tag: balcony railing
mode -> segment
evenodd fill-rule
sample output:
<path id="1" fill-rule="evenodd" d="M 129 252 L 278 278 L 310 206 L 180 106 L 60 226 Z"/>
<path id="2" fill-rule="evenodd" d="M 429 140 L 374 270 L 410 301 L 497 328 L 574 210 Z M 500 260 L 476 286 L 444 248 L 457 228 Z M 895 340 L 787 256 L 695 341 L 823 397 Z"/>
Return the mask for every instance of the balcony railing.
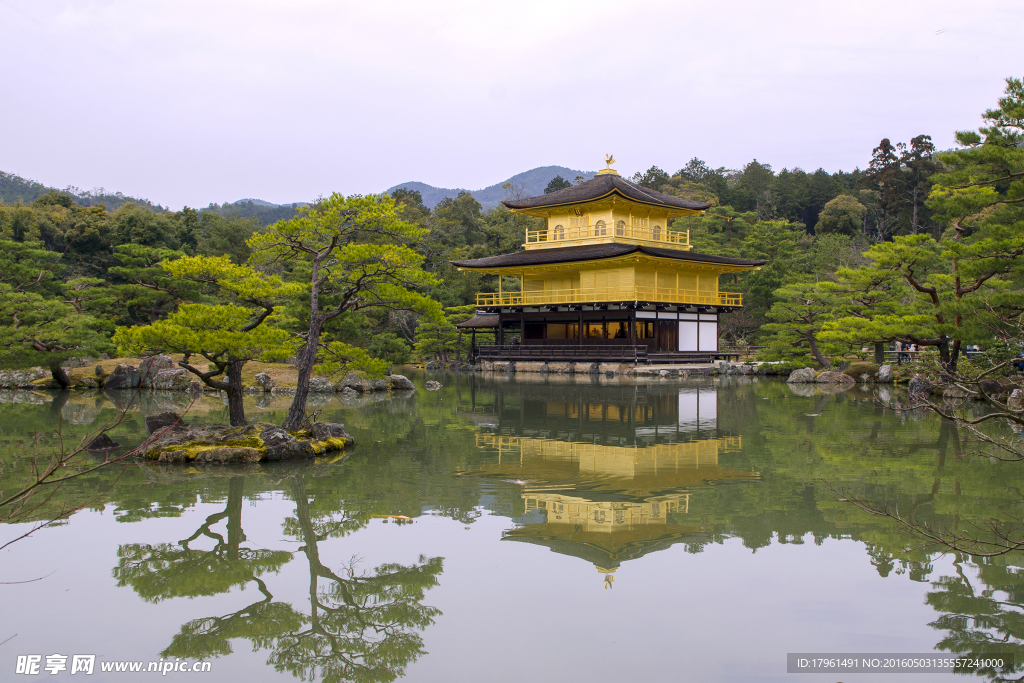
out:
<path id="1" fill-rule="evenodd" d="M 559 242 L 573 240 L 608 237 L 622 237 L 630 239 L 651 242 L 667 248 L 688 249 L 690 245 L 689 240 L 689 231 L 668 231 L 660 227 L 618 226 L 610 224 L 606 225 L 571 226 L 557 226 L 526 232 L 526 244 L 533 244 Z"/>
<path id="2" fill-rule="evenodd" d="M 647 287 L 619 287 L 612 288 L 538 290 L 534 291 L 497 293 L 478 293 L 476 304 L 481 307 L 522 306 L 640 301 L 681 304 L 742 307 L 742 294 L 727 292 L 712 292 L 700 290 Z"/>

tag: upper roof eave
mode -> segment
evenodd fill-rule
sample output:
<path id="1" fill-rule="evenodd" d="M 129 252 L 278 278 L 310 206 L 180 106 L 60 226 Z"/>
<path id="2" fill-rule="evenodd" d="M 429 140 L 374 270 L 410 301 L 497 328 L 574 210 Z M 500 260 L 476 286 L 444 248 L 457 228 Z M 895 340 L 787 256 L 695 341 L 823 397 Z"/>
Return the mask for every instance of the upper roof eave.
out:
<path id="1" fill-rule="evenodd" d="M 634 203 L 666 210 L 670 213 L 675 213 L 679 215 L 696 215 L 711 207 L 709 202 L 705 208 L 694 208 L 673 206 L 652 202 L 642 201 L 626 195 L 616 188 L 614 188 L 603 195 L 588 199 L 584 199 L 560 203 L 555 203 L 534 207 L 518 208 L 507 202 L 501 202 L 510 212 L 528 215 L 541 216 L 546 212 L 555 209 L 599 202 L 616 195 L 627 201 Z"/>
<path id="2" fill-rule="evenodd" d="M 685 214 L 702 212 L 713 205 L 708 202 L 699 202 L 662 193 L 633 183 L 615 174 L 601 174 L 589 180 L 544 195 L 517 200 L 507 200 L 502 202 L 509 210 L 524 213 L 536 213 L 558 207 L 578 205 L 602 200 L 615 194 L 629 201 Z"/>

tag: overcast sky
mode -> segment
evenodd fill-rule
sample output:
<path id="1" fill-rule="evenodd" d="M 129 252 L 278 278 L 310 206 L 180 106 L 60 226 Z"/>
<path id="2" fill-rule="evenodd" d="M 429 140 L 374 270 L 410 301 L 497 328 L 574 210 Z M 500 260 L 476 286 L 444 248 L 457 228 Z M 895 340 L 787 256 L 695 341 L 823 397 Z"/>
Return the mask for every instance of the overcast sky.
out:
<path id="1" fill-rule="evenodd" d="M 54 186 L 103 187 L 178 208 L 254 197 L 276 202 L 304 201 L 333 191 L 367 194 L 413 179 L 439 186 L 478 189 L 530 168 L 554 164 L 593 171 L 613 152 L 624 175 L 656 165 L 672 173 L 696 155 L 714 166 L 740 167 L 752 158 L 781 167 L 834 170 L 864 167 L 881 137 L 903 140 L 929 133 L 941 149 L 953 146 L 953 131 L 978 127 L 982 110 L 995 105 L 1006 76 L 1024 76 L 1024 3 L 975 1 L 777 2 L 467 1 L 405 2 L 146 0 L 0 0 L 0 56 L 3 60 L 0 123 L 0 169 Z"/>

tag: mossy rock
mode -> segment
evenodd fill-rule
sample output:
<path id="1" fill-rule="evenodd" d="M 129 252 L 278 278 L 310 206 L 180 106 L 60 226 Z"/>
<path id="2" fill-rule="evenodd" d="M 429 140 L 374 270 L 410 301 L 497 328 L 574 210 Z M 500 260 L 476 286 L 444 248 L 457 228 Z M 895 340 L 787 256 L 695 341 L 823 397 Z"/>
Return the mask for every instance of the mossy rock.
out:
<path id="1" fill-rule="evenodd" d="M 344 431 L 344 426 L 339 424 L 315 424 L 311 429 L 295 432 L 287 432 L 276 425 L 261 423 L 236 428 L 218 424 L 199 424 L 183 425 L 179 423 L 163 435 L 145 450 L 144 455 L 147 459 L 170 463 L 196 463 L 245 464 L 286 460 L 311 459 L 333 451 L 340 451 L 354 445 L 354 439 Z"/>

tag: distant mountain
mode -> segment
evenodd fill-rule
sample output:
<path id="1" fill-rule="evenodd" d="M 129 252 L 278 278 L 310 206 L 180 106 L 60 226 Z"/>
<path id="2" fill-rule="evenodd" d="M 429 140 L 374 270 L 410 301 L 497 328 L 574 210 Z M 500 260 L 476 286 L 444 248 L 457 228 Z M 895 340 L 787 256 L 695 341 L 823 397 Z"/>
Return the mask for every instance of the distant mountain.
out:
<path id="1" fill-rule="evenodd" d="M 286 220 L 295 216 L 296 209 L 309 203 L 299 202 L 288 204 L 275 204 L 258 199 L 246 198 L 232 203 L 216 204 L 212 203 L 200 211 L 214 213 L 224 216 L 235 215 L 245 218 L 254 218 L 262 225 L 266 226 L 281 220 Z"/>
<path id="2" fill-rule="evenodd" d="M 540 196 L 554 176 L 560 176 L 571 183 L 579 176 L 589 181 L 596 173 L 580 171 L 560 166 L 544 166 L 517 174 L 508 179 L 470 193 L 487 210 L 496 206 L 510 194 L 503 185 L 511 183 L 515 194 L 522 196 Z M 216 213 L 222 215 L 237 215 L 244 218 L 255 217 L 263 226 L 293 217 L 296 209 L 308 203 L 276 204 L 255 198 L 245 198 L 234 202 L 221 204 L 212 203 L 199 211 Z M 71 194 L 76 203 L 85 206 L 103 205 L 112 212 L 127 201 L 160 213 L 168 209 L 145 199 L 126 196 L 119 192 L 111 193 L 102 188 L 89 191 L 70 186 L 59 190 Z M 31 203 L 41 195 L 55 188 L 9 173 L 0 171 L 0 204 Z M 426 206 L 432 209 L 445 198 L 455 198 L 464 189 L 440 188 L 414 181 L 400 184 L 387 189 L 388 194 L 399 188 L 419 191 Z"/>
<path id="3" fill-rule="evenodd" d="M 546 187 L 554 177 L 560 176 L 571 183 L 578 177 L 588 180 L 594 177 L 595 172 L 585 172 L 558 166 L 547 166 L 536 168 L 513 176 L 506 180 L 479 190 L 469 192 L 487 210 L 496 206 L 507 197 L 508 192 L 503 186 L 508 183 L 512 183 L 514 191 L 518 192 L 525 196 L 537 196 L 543 194 Z M 432 209 L 444 198 L 455 198 L 464 189 L 439 188 L 420 182 L 412 181 L 393 186 L 387 190 L 388 195 L 399 188 L 420 192 L 425 205 Z"/>
<path id="4" fill-rule="evenodd" d="M 255 198 L 244 198 L 234 202 L 235 204 L 250 203 L 260 206 L 269 207 L 273 207 L 284 206 L 282 205 L 276 204 L 259 199 Z"/>

